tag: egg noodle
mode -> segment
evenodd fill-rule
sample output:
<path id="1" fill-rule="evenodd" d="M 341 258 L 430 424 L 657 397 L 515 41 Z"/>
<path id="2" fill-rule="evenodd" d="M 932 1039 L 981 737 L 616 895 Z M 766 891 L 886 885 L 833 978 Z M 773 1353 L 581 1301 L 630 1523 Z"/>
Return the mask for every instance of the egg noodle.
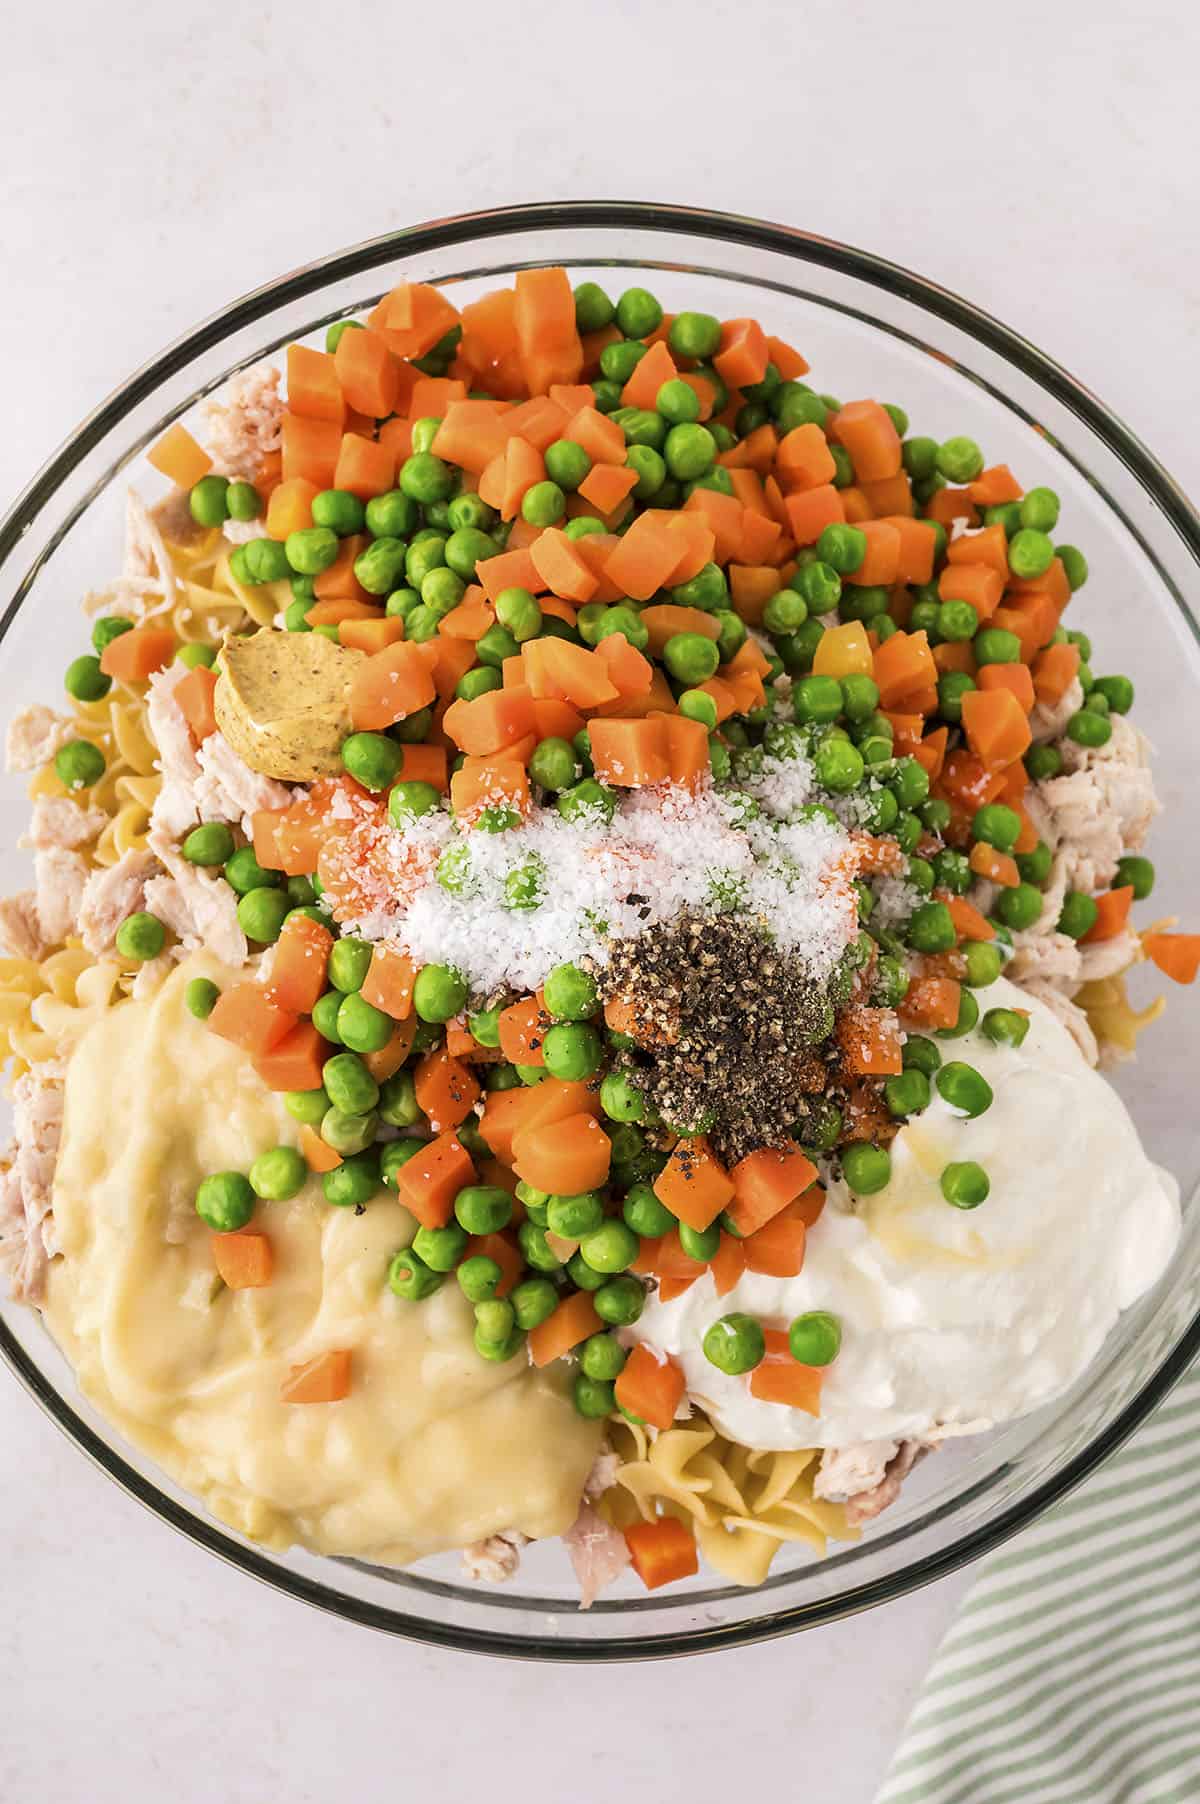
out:
<path id="1" fill-rule="evenodd" d="M 600 1505 L 605 1516 L 618 1529 L 665 1513 L 690 1522 L 703 1555 L 714 1568 L 736 1585 L 760 1585 L 784 1543 L 801 1543 L 823 1556 L 829 1539 L 855 1540 L 858 1532 L 847 1525 L 845 1506 L 815 1499 L 812 1486 L 821 1457 L 821 1450 L 757 1451 L 725 1439 L 699 1411 L 687 1421 L 651 1437 L 644 1428 L 620 1416 L 609 1424 L 610 1441 L 622 1463 Z"/>

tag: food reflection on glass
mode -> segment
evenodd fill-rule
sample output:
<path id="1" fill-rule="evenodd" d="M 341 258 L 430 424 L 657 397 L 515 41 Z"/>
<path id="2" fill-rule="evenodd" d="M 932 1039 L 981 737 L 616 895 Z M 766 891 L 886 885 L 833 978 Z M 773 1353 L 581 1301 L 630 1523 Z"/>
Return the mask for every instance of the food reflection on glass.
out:
<path id="1" fill-rule="evenodd" d="M 821 1552 L 890 1505 L 920 1455 L 1028 1412 L 1072 1385 L 1173 1254 L 1179 1204 L 1099 1069 L 1127 1055 L 1161 1005 L 1136 1013 L 1123 974 L 1146 957 L 1180 983 L 1196 977 L 1200 937 L 1132 919 L 1155 880 L 1142 848 L 1158 803 L 1126 676 L 1098 674 L 1087 635 L 1064 624 L 1088 564 L 1057 536 L 1059 504 L 961 437 L 920 437 L 897 405 L 819 393 L 802 354 L 749 319 L 723 321 L 537 269 L 459 310 L 433 287 L 405 284 L 285 361 L 240 372 L 194 433 L 174 424 L 149 455 L 168 492 L 129 495 L 124 571 L 85 598 L 93 641 L 66 669 L 67 711 L 35 702 L 9 725 L 8 766 L 31 773 L 34 889 L 0 904 L 0 1048 L 14 1075 L 15 1140 L 0 1176 L 0 1242 L 14 1295 L 38 1307 L 97 1408 L 225 1523 L 256 1541 L 400 1565 L 455 1548 L 474 1578 L 510 1576 L 527 1540 L 563 1536 L 585 1606 L 630 1566 L 650 1589 L 710 1567 L 754 1585 L 786 1542 Z"/>

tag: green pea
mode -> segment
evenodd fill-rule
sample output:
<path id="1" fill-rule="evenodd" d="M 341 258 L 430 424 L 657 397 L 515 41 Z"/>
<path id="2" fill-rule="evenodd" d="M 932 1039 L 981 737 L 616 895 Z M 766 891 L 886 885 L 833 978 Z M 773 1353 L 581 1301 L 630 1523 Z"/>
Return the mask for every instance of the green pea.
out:
<path id="1" fill-rule="evenodd" d="M 272 582 L 285 580 L 291 572 L 284 545 L 280 542 L 267 538 L 257 538 L 238 548 L 244 555 L 244 565 L 252 583 Z"/>
<path id="2" fill-rule="evenodd" d="M 980 665 L 995 664 L 1015 664 L 1021 662 L 1021 643 L 1017 635 L 1006 630 L 995 628 L 985 628 L 976 635 L 973 648 L 976 659 Z"/>
<path id="3" fill-rule="evenodd" d="M 567 962 L 555 966 L 546 977 L 543 990 L 547 1010 L 556 1020 L 574 1022 L 588 1021 L 599 1009 L 599 992 L 594 978 L 575 964 Z"/>
<path id="4" fill-rule="evenodd" d="M 1069 586 L 1073 593 L 1086 583 L 1088 576 L 1088 565 L 1084 554 L 1073 545 L 1058 545 L 1054 551 L 1062 563 Z"/>
<path id="5" fill-rule="evenodd" d="M 584 1260 L 592 1269 L 605 1274 L 625 1272 L 637 1257 L 640 1247 L 640 1238 L 624 1221 L 613 1218 L 605 1221 L 593 1231 L 582 1235 L 579 1250 Z"/>
<path id="6" fill-rule="evenodd" d="M 110 643 L 128 631 L 133 630 L 134 622 L 126 617 L 117 615 L 100 616 L 93 624 L 91 638 L 93 646 L 97 654 L 102 654 Z"/>
<path id="7" fill-rule="evenodd" d="M 334 988 L 346 994 L 359 990 L 365 981 L 371 964 L 374 948 L 370 942 L 351 936 L 343 936 L 334 945 L 329 956 L 329 981 Z"/>
<path id="8" fill-rule="evenodd" d="M 615 1391 L 612 1383 L 596 1380 L 584 1374 L 576 1377 L 573 1387 L 573 1397 L 575 1408 L 580 1415 L 587 1419 L 602 1420 L 612 1414 L 615 1406 Z"/>
<path id="9" fill-rule="evenodd" d="M 996 900 L 995 913 L 1002 922 L 1013 931 L 1027 930 L 1037 923 L 1043 911 L 1043 899 L 1041 891 L 1031 883 L 1023 882 L 1016 886 L 1003 888 Z"/>
<path id="10" fill-rule="evenodd" d="M 465 593 L 465 583 L 449 566 L 442 565 L 428 572 L 422 580 L 420 591 L 422 604 L 439 620 L 443 619 L 459 605 Z"/>
<path id="11" fill-rule="evenodd" d="M 431 1269 L 420 1255 L 414 1242 L 413 1246 L 398 1251 L 391 1260 L 388 1270 L 388 1285 L 393 1294 L 407 1301 L 420 1301 L 435 1293 L 444 1281 L 444 1272 Z"/>
<path id="12" fill-rule="evenodd" d="M 847 741 L 828 737 L 817 747 L 814 757 L 814 769 L 818 782 L 826 789 L 835 794 L 848 793 L 858 787 L 865 773 L 865 762 L 859 750 Z"/>
<path id="13" fill-rule="evenodd" d="M 336 1207 L 357 1207 L 370 1201 L 380 1186 L 380 1160 L 377 1148 L 372 1148 L 351 1154 L 341 1165 L 323 1176 L 322 1187 L 327 1202 Z"/>
<path id="14" fill-rule="evenodd" d="M 235 1232 L 245 1227 L 253 1215 L 256 1200 L 254 1191 L 248 1179 L 241 1172 L 225 1171 L 211 1174 L 202 1181 L 196 1193 L 195 1206 L 198 1216 L 215 1232 Z"/>
<path id="15" fill-rule="evenodd" d="M 401 749 L 384 734 L 375 732 L 357 732 L 350 735 L 343 741 L 341 749 L 342 762 L 349 775 L 373 792 L 384 790 L 398 776 L 402 761 Z"/>
<path id="16" fill-rule="evenodd" d="M 526 491 L 521 504 L 522 518 L 531 525 L 542 527 L 552 526 L 562 517 L 565 506 L 565 496 L 562 488 L 555 481 L 545 480 L 534 484 Z"/>
<path id="17" fill-rule="evenodd" d="M 574 291 L 576 326 L 580 334 L 590 334 L 602 329 L 613 321 L 615 310 L 607 294 L 595 282 L 586 282 L 577 286 Z"/>
<path id="18" fill-rule="evenodd" d="M 624 1368 L 628 1356 L 626 1351 L 611 1333 L 597 1333 L 588 1338 L 581 1346 L 579 1356 L 580 1368 L 585 1377 L 603 1383 L 611 1384 Z"/>
<path id="19" fill-rule="evenodd" d="M 393 825 L 402 830 L 413 821 L 437 810 L 441 803 L 441 795 L 435 787 L 426 782 L 410 780 L 397 782 L 389 794 L 388 803 L 389 817 Z"/>
<path id="20" fill-rule="evenodd" d="M 668 348 L 677 356 L 698 361 L 710 359 L 720 349 L 721 325 L 717 318 L 704 313 L 686 310 L 675 317 L 669 329 Z"/>
<path id="21" fill-rule="evenodd" d="M 452 495 L 456 480 L 453 470 L 439 457 L 427 450 L 411 454 L 400 468 L 398 482 L 403 493 L 412 500 L 423 505 L 447 500 Z"/>
<path id="22" fill-rule="evenodd" d="M 627 1194 L 622 1205 L 622 1217 L 628 1227 L 639 1236 L 646 1238 L 659 1238 L 676 1226 L 675 1218 L 670 1211 L 658 1198 L 649 1184 L 641 1183 L 632 1187 Z"/>
<path id="23" fill-rule="evenodd" d="M 841 685 L 837 679 L 827 676 L 809 675 L 793 686 L 793 706 L 797 721 L 806 724 L 827 724 L 836 721 L 843 711 L 844 701 Z"/>
<path id="24" fill-rule="evenodd" d="M 997 1044 L 1020 1047 L 1029 1032 L 1030 1024 L 1029 1016 L 1013 1009 L 993 1008 L 984 1014 L 981 1024 L 981 1030 L 985 1036 Z"/>
<path id="25" fill-rule="evenodd" d="M 956 943 L 957 933 L 949 910 L 943 902 L 931 901 L 919 905 L 910 918 L 908 924 L 908 941 L 915 951 L 930 954 L 952 950 Z"/>
<path id="26" fill-rule="evenodd" d="M 499 689 L 503 686 L 501 672 L 491 667 L 468 670 L 455 686 L 455 698 L 468 701 L 477 699 L 482 695 Z"/>
<path id="27" fill-rule="evenodd" d="M 284 542 L 286 556 L 292 569 L 302 575 L 316 576 L 331 567 L 339 554 L 339 541 L 336 533 L 329 527 L 315 526 L 296 530 L 290 533 Z"/>
<path id="28" fill-rule="evenodd" d="M 511 869 L 504 878 L 504 906 L 517 910 L 531 910 L 540 907 L 545 897 L 546 869 L 544 861 L 539 856 L 533 855 Z"/>
<path id="29" fill-rule="evenodd" d="M 912 855 L 908 860 L 906 875 L 911 885 L 925 895 L 930 895 L 935 885 L 935 874 L 933 865 L 923 858 Z M 905 824 L 905 845 L 918 843 L 923 830 L 917 815 L 903 815 L 897 824 L 896 837 L 900 842 L 900 827 Z M 916 821 L 916 831 L 910 835 L 907 830 L 906 822 Z"/>
<path id="30" fill-rule="evenodd" d="M 410 1160 L 423 1152 L 426 1143 L 416 1138 L 404 1138 L 386 1143 L 381 1150 L 381 1180 L 387 1188 L 396 1189 L 398 1174 Z"/>
<path id="31" fill-rule="evenodd" d="M 219 648 L 196 641 L 181 645 L 176 652 L 174 660 L 188 669 L 194 669 L 198 667 L 212 668 L 216 662 Z"/>
<path id="32" fill-rule="evenodd" d="M 760 1364 L 765 1354 L 765 1338 L 761 1323 L 749 1314 L 735 1312 L 720 1318 L 711 1324 L 703 1338 L 703 1351 L 709 1362 L 726 1374 L 737 1375 L 751 1371 Z"/>
<path id="33" fill-rule="evenodd" d="M 929 1108 L 929 1078 L 912 1065 L 907 1071 L 884 1080 L 884 1101 L 888 1106 L 888 1112 L 899 1119 L 908 1115 L 920 1115 L 920 1110 Z"/>
<path id="34" fill-rule="evenodd" d="M 229 483 L 225 476 L 209 473 L 192 486 L 189 495 L 189 509 L 193 519 L 200 525 L 207 528 L 217 528 L 223 525 L 228 516 L 227 496 Z"/>
<path id="35" fill-rule="evenodd" d="M 431 1271 L 444 1274 L 454 1269 L 464 1254 L 469 1236 L 456 1222 L 437 1228 L 419 1227 L 413 1239 L 411 1249 Z"/>
<path id="36" fill-rule="evenodd" d="M 284 1096 L 284 1105 L 288 1113 L 295 1119 L 307 1125 L 316 1126 L 321 1122 L 329 1107 L 328 1097 L 322 1087 L 314 1090 L 286 1092 Z"/>
<path id="37" fill-rule="evenodd" d="M 975 996 L 970 988 L 964 987 L 960 989 L 958 1010 L 955 1022 L 953 1026 L 937 1030 L 939 1039 L 946 1040 L 963 1037 L 974 1029 L 979 1019 L 979 1006 Z"/>
<path id="38" fill-rule="evenodd" d="M 559 795 L 556 805 L 558 812 L 564 819 L 574 822 L 589 822 L 598 818 L 606 822 L 611 820 L 616 811 L 618 798 L 614 792 L 591 777 L 584 779 Z"/>
<path id="39" fill-rule="evenodd" d="M 918 436 L 905 439 L 902 445 L 902 463 L 907 474 L 914 480 L 926 480 L 933 476 L 937 468 L 938 443 L 931 438 Z"/>
<path id="40" fill-rule="evenodd" d="M 86 740 L 76 739 L 67 742 L 59 748 L 54 759 L 55 773 L 68 790 L 77 790 L 94 786 L 103 776 L 106 768 L 105 759 L 99 749 Z"/>
<path id="41" fill-rule="evenodd" d="M 891 1158 L 886 1149 L 874 1146 L 868 1142 L 853 1142 L 841 1149 L 842 1167 L 846 1183 L 855 1194 L 866 1195 L 875 1194 L 886 1187 L 891 1178 Z"/>
<path id="42" fill-rule="evenodd" d="M 959 1061 L 952 1061 L 943 1065 L 935 1075 L 935 1083 L 939 1093 L 950 1106 L 961 1111 L 967 1118 L 974 1118 L 982 1114 L 992 1105 L 993 1093 L 985 1078 L 974 1067 Z"/>
<path id="43" fill-rule="evenodd" d="M 1054 557 L 1054 548 L 1046 532 L 1022 526 L 1009 543 L 1008 552 L 1009 566 L 1014 576 L 1025 581 L 1042 575 L 1049 569 Z"/>
<path id="44" fill-rule="evenodd" d="M 554 1284 L 548 1278 L 539 1277 L 525 1279 L 514 1287 L 510 1299 L 516 1327 L 523 1331 L 532 1330 L 548 1319 L 554 1312 L 558 1304 L 559 1294 Z"/>
<path id="45" fill-rule="evenodd" d="M 485 1255 L 474 1255 L 462 1262 L 457 1268 L 456 1276 L 461 1290 L 469 1302 L 477 1303 L 493 1298 L 504 1275 L 497 1262 Z"/>
<path id="46" fill-rule="evenodd" d="M 248 522 L 259 517 L 263 510 L 262 498 L 256 487 L 249 482 L 240 480 L 231 482 L 226 490 L 225 499 L 229 517 L 240 522 Z"/>
<path id="47" fill-rule="evenodd" d="M 827 1311 L 811 1311 L 794 1318 L 789 1327 L 789 1349 L 794 1359 L 805 1365 L 821 1367 L 831 1364 L 841 1350 L 842 1332 L 839 1318 Z"/>
<path id="48" fill-rule="evenodd" d="M 322 1069 L 322 1083 L 332 1106 L 345 1115 L 366 1115 L 375 1109 L 380 1097 L 379 1087 L 359 1055 L 347 1050 L 334 1055 L 326 1061 Z"/>
<path id="49" fill-rule="evenodd" d="M 1097 748 L 1107 743 L 1113 734 L 1111 720 L 1105 716 L 1085 708 L 1071 717 L 1066 728 L 1066 736 L 1076 743 L 1086 748 Z"/>
<path id="50" fill-rule="evenodd" d="M 293 1147 L 279 1145 L 261 1154 L 251 1166 L 249 1174 L 250 1185 L 258 1197 L 270 1201 L 286 1201 L 297 1195 L 308 1178 L 308 1167 L 301 1153 Z"/>
<path id="51" fill-rule="evenodd" d="M 615 312 L 616 324 L 627 339 L 644 339 L 656 331 L 663 321 L 663 309 L 655 296 L 643 287 L 631 287 L 622 293 L 617 302 Z"/>
<path id="52" fill-rule="evenodd" d="M 680 481 L 686 482 L 702 477 L 712 469 L 716 455 L 716 445 L 711 433 L 704 426 L 697 423 L 684 423 L 670 427 L 665 440 L 663 453 L 667 468 L 671 475 Z"/>
<path id="53" fill-rule="evenodd" d="M 391 1041 L 394 1024 L 391 1018 L 368 1002 L 357 991 L 345 996 L 338 1010 L 337 1025 L 341 1041 L 350 1051 L 363 1054 L 381 1051 Z"/>
<path id="54" fill-rule="evenodd" d="M 989 803 L 979 808 L 972 819 L 971 830 L 973 840 L 979 843 L 985 843 L 1002 852 L 1010 853 L 1020 835 L 1022 823 L 1019 815 L 1012 809 L 1001 803 Z"/>
<path id="55" fill-rule="evenodd" d="M 242 929 L 248 939 L 264 944 L 273 942 L 278 938 L 285 918 L 290 911 L 290 902 L 285 892 L 276 887 L 264 886 L 248 892 L 240 898 L 237 907 L 237 918 Z"/>
<path id="56" fill-rule="evenodd" d="M 935 464 L 936 470 L 948 483 L 964 484 L 973 481 L 981 474 L 984 466 L 983 455 L 978 445 L 968 437 L 956 436 L 942 442 L 937 449 Z"/>
<path id="57" fill-rule="evenodd" d="M 313 603 L 301 601 L 294 601 L 287 606 L 284 612 L 284 621 L 285 629 L 289 632 L 307 632 L 315 630 L 308 624 L 307 614 Z"/>
<path id="58" fill-rule="evenodd" d="M 984 509 L 983 519 L 986 526 L 1000 525 L 1004 528 L 1007 539 L 1011 539 L 1021 527 L 1020 503 L 1015 502 L 992 505 Z"/>
<path id="59" fill-rule="evenodd" d="M 1030 853 L 1016 854 L 1016 862 L 1022 879 L 1028 883 L 1044 885 L 1052 872 L 1053 856 L 1049 847 L 1044 841 L 1040 841 Z"/>
<path id="60" fill-rule="evenodd" d="M 401 1069 L 385 1080 L 379 1089 L 378 1110 L 381 1119 L 390 1126 L 409 1129 L 422 1121 L 423 1113 L 416 1099 L 414 1079 L 411 1070 Z"/>
<path id="61" fill-rule="evenodd" d="M 331 354 L 335 353 L 342 337 L 346 331 L 364 329 L 361 322 L 351 319 L 333 322 L 327 329 L 325 340 L 325 350 Z"/>
<path id="62" fill-rule="evenodd" d="M 364 505 L 358 496 L 347 490 L 328 489 L 319 492 L 313 497 L 311 509 L 314 527 L 330 531 L 340 539 L 362 531 L 366 520 Z M 377 536 L 400 536 L 391 534 L 383 535 L 378 524 L 371 529 Z M 375 498 L 379 501 L 388 501 L 388 496 Z"/>
<path id="63" fill-rule="evenodd" d="M 102 699 L 112 688 L 112 679 L 102 671 L 99 657 L 84 655 L 75 659 L 68 665 L 64 679 L 64 685 L 67 692 L 75 700 L 86 703 Z"/>
<path id="64" fill-rule="evenodd" d="M 712 640 L 698 633 L 685 632 L 675 634 L 668 640 L 664 649 L 664 661 L 670 674 L 679 682 L 694 688 L 714 676 L 719 665 L 719 652 Z"/>
<path id="65" fill-rule="evenodd" d="M 420 1019 L 427 1022 L 445 1022 L 463 1011 L 468 997 L 468 986 L 461 973 L 451 967 L 440 964 L 428 964 L 421 969 L 415 981 L 413 993 L 414 1007 Z"/>
<path id="66" fill-rule="evenodd" d="M 975 988 L 988 986 L 997 980 L 1001 973 L 1003 962 L 1000 951 L 993 942 L 969 941 L 964 944 L 963 953 L 966 964 L 965 982 Z"/>
<path id="67" fill-rule="evenodd" d="M 1135 901 L 1145 900 L 1152 892 L 1155 881 L 1155 868 L 1151 861 L 1142 856 L 1125 855 L 1118 862 L 1113 887 L 1132 887 Z"/>
<path id="68" fill-rule="evenodd" d="M 517 640 L 508 629 L 499 624 L 495 624 L 486 631 L 476 643 L 476 655 L 480 662 L 499 668 L 508 658 L 516 656 L 520 649 Z"/>
<path id="69" fill-rule="evenodd" d="M 511 634 L 518 645 L 539 635 L 543 626 L 543 614 L 540 605 L 528 590 L 518 586 L 503 589 L 496 598 L 495 610 L 498 623 Z"/>
<path id="70" fill-rule="evenodd" d="M 645 1290 L 637 1278 L 628 1273 L 606 1280 L 594 1293 L 593 1300 L 598 1316 L 612 1326 L 630 1326 L 639 1319 L 645 1304 Z M 580 1258 L 580 1264 L 587 1264 Z"/>
<path id="71" fill-rule="evenodd" d="M 942 1056 L 935 1042 L 923 1036 L 910 1034 L 905 1041 L 902 1053 L 902 1057 L 905 1070 L 914 1070 L 928 1077 L 932 1077 L 942 1064 Z"/>
<path id="72" fill-rule="evenodd" d="M 940 1177 L 941 1192 L 946 1201 L 959 1209 L 973 1209 L 986 1200 L 990 1190 L 990 1181 L 984 1169 L 973 1160 L 948 1163 Z"/>
<path id="73" fill-rule="evenodd" d="M 530 758 L 529 773 L 531 780 L 545 789 L 556 791 L 566 789 L 574 782 L 577 772 L 576 758 L 570 743 L 562 738 L 550 737 L 539 742 Z"/>
<path id="74" fill-rule="evenodd" d="M 678 1229 L 681 1249 L 689 1258 L 706 1263 L 712 1260 L 718 1252 L 720 1243 L 720 1225 L 716 1221 L 704 1230 L 698 1230 L 685 1223 L 680 1222 Z"/>
<path id="75" fill-rule="evenodd" d="M 209 979 L 200 977 L 190 980 L 185 990 L 185 1005 L 190 1013 L 198 1020 L 207 1020 L 215 1006 L 220 994 L 218 986 Z"/>
<path id="76" fill-rule="evenodd" d="M 624 1071 L 613 1070 L 606 1074 L 601 1085 L 600 1100 L 603 1111 L 610 1119 L 621 1122 L 643 1122 L 647 1117 L 648 1111 L 645 1096 Z"/>
<path id="77" fill-rule="evenodd" d="M 603 414 L 611 414 L 620 407 L 623 383 L 603 378 L 592 382 L 593 406 Z M 608 346 L 607 350 L 637 351 L 644 354 L 645 347 L 631 343 Z M 601 357 L 602 368 L 606 352 Z"/>
<path id="78" fill-rule="evenodd" d="M 1060 510 L 1060 500 L 1056 493 L 1047 487 L 1036 487 L 1028 490 L 1019 505 L 1020 522 L 1023 527 L 1033 529 L 1045 534 L 1051 532 L 1057 524 Z"/>
<path id="79" fill-rule="evenodd" d="M 835 524 L 825 528 L 819 536 L 816 547 L 818 559 L 840 575 L 853 574 L 861 565 L 866 554 L 867 543 L 866 536 L 859 528 L 849 525 Z"/>
<path id="80" fill-rule="evenodd" d="M 1057 925 L 1058 931 L 1076 940 L 1085 936 L 1095 924 L 1098 917 L 1098 906 L 1093 898 L 1080 892 L 1068 891 L 1064 899 Z"/>
<path id="81" fill-rule="evenodd" d="M 604 1222 L 603 1193 L 594 1190 L 572 1195 L 551 1195 L 547 1204 L 547 1224 L 549 1231 L 566 1240 L 578 1240 L 597 1231 Z"/>
<path id="82" fill-rule="evenodd" d="M 137 911 L 127 916 L 118 929 L 115 938 L 116 951 L 125 959 L 140 962 L 144 962 L 159 956 L 165 943 L 165 929 L 161 919 L 145 911 Z"/>
<path id="83" fill-rule="evenodd" d="M 497 1186 L 476 1185 L 465 1187 L 457 1193 L 454 1205 L 455 1218 L 466 1233 L 478 1236 L 496 1232 L 508 1225 L 512 1212 L 512 1199 L 507 1191 Z"/>
<path id="84" fill-rule="evenodd" d="M 340 1045 L 340 1038 L 337 1026 L 337 1016 L 342 997 L 340 992 L 332 989 L 320 997 L 311 1012 L 311 1019 L 319 1034 L 325 1039 Z"/>

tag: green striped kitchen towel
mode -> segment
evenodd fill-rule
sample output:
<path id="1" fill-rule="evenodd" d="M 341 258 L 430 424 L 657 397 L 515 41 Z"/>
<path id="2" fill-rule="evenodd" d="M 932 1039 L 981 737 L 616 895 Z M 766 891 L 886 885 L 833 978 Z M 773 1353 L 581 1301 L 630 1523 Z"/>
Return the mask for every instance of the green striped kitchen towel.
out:
<path id="1" fill-rule="evenodd" d="M 1194 1367 L 1125 1448 L 1082 1486 L 984 1564 L 928 1675 L 876 1804 L 1196 1804 L 1200 1797 L 1200 1367 Z"/>

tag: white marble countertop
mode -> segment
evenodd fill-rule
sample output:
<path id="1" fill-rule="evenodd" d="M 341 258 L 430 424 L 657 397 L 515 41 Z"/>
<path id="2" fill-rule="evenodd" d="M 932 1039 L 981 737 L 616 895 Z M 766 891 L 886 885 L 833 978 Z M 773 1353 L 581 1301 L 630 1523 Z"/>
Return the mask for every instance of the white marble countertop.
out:
<path id="1" fill-rule="evenodd" d="M 520 78 L 506 73 L 492 14 L 471 0 L 417 31 L 410 10 L 303 1 L 219 11 L 70 1 L 48 12 L 26 6 L 6 22 L 5 181 L 0 191 L 0 355 L 8 430 L 0 441 L 0 501 L 4 504 L 89 408 L 149 354 L 239 293 L 311 257 L 405 222 L 521 199 L 646 196 L 764 215 L 873 249 L 975 299 L 1057 358 L 1117 409 L 1187 487 L 1200 488 L 1200 444 L 1184 394 L 1194 388 L 1199 207 L 1191 129 L 1197 19 L 1179 0 L 1155 0 L 1136 10 L 1101 0 L 1012 1 L 1004 13 L 886 8 L 866 0 L 634 6 L 627 0 L 557 13 L 519 1 L 504 12 Z M 226 1569 L 138 1509 L 65 1442 L 12 1382 L 0 1381 L 0 1797 L 15 1803 L 317 1804 L 335 1798 L 488 1796 L 491 1804 L 707 1799 L 816 1784 L 824 1804 L 869 1804 L 923 1670 L 967 1582 L 961 1574 L 883 1611 L 790 1641 L 670 1667 L 560 1670 L 463 1658 L 403 1645 L 318 1615 Z"/>

